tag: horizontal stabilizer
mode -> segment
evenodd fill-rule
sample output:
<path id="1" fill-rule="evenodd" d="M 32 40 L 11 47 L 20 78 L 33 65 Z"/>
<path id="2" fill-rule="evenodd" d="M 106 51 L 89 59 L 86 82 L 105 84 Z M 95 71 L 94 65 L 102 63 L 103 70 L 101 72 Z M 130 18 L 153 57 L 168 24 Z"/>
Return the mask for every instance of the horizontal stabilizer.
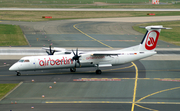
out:
<path id="1" fill-rule="evenodd" d="M 146 26 L 146 27 L 144 26 L 140 26 L 140 28 L 144 28 L 148 30 L 151 29 L 171 29 L 173 28 L 168 28 L 164 27 L 161 25 L 157 26 Z"/>

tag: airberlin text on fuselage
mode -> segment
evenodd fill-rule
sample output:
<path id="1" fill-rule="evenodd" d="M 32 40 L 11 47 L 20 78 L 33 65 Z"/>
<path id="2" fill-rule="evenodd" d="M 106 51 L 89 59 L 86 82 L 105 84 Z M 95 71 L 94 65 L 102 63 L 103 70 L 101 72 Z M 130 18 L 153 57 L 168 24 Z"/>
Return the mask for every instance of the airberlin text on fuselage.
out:
<path id="1" fill-rule="evenodd" d="M 38 59 L 40 67 L 41 66 L 47 66 L 52 65 L 50 66 L 59 65 L 65 64 L 63 65 L 69 64 L 73 64 L 73 60 L 70 58 L 64 57 L 61 59 L 57 59 L 55 60 L 49 57 L 50 58 L 45 58 L 42 60 Z"/>

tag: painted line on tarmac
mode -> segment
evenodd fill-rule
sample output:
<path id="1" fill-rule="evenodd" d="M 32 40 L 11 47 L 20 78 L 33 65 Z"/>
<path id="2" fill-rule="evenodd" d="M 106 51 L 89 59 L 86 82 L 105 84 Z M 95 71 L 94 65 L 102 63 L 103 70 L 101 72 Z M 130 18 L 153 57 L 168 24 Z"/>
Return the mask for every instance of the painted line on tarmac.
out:
<path id="1" fill-rule="evenodd" d="M 22 84 L 24 82 L 20 82 L 18 85 L 9 92 L 4 96 L 0 99 L 0 102 L 2 100 L 10 94 Z"/>
<path id="2" fill-rule="evenodd" d="M 180 104 L 180 102 L 135 102 L 135 105 L 141 108 L 148 110 L 159 111 L 157 110 L 145 107 L 141 105 L 138 105 L 141 104 L 168 104 L 169 105 L 170 104 L 175 105 L 176 104 Z M 137 104 L 137 103 L 138 103 L 138 104 Z"/>
<path id="3" fill-rule="evenodd" d="M 10 64 L 6 64 L 4 65 L 0 65 L 0 67 L 3 67 L 10 66 Z"/>
<path id="4" fill-rule="evenodd" d="M 159 111 L 157 110 L 153 109 L 142 106 L 138 104 L 134 104 L 137 106 L 144 109 L 148 110 Z"/>
<path id="5" fill-rule="evenodd" d="M 50 40 L 53 41 L 69 41 L 67 42 L 72 41 L 97 41 L 95 40 Z M 135 40 L 98 40 L 101 41 L 122 41 L 125 42 L 123 41 L 130 42 L 135 42 Z"/>
<path id="6" fill-rule="evenodd" d="M 180 82 L 180 79 L 159 79 L 159 81 L 169 81 L 176 82 Z"/>
<path id="7" fill-rule="evenodd" d="M 153 80 L 166 81 L 179 82 L 180 82 L 180 78 L 138 78 L 138 80 Z M 119 78 L 122 79 L 137 79 L 135 78 Z"/>
<path id="8" fill-rule="evenodd" d="M 164 92 L 173 90 L 178 89 L 180 89 L 180 87 L 176 87 L 168 89 L 167 89 L 155 92 L 151 94 L 145 96 L 136 101 L 137 102 L 139 102 L 143 100 L 143 99 L 147 99 L 146 98 L 156 94 Z"/>
<path id="9" fill-rule="evenodd" d="M 137 85 L 138 75 L 138 69 L 135 63 L 133 62 L 131 62 L 135 68 L 136 72 L 135 81 L 134 86 L 133 99 L 131 110 L 132 111 L 134 111 L 135 100 L 136 96 Z"/>
<path id="10" fill-rule="evenodd" d="M 73 79 L 73 81 L 121 81 L 121 79 L 117 78 L 82 78 L 78 79 Z"/>
<path id="11" fill-rule="evenodd" d="M 124 79 L 125 80 L 129 79 L 130 80 L 137 79 L 135 78 L 80 78 L 76 79 L 73 79 L 73 81 L 120 81 Z M 154 80 L 165 81 L 169 81 L 172 82 L 170 81 L 175 82 L 180 82 L 180 78 L 136 78 L 139 80 Z"/>
<path id="12" fill-rule="evenodd" d="M 15 76 L 13 75 L 0 75 L 1 76 Z"/>
<path id="13" fill-rule="evenodd" d="M 137 102 L 135 103 L 142 104 L 180 104 L 180 102 Z"/>
<path id="14" fill-rule="evenodd" d="M 134 102 L 130 101 L 45 101 L 45 103 L 127 103 L 131 104 Z M 135 102 L 136 105 L 136 103 L 141 104 L 180 104 L 180 102 Z"/>
<path id="15" fill-rule="evenodd" d="M 131 103 L 133 102 L 129 102 L 117 101 L 47 101 L 44 103 Z"/>
<path id="16" fill-rule="evenodd" d="M 110 48 L 112 49 L 114 48 L 110 46 L 101 42 L 101 41 L 94 38 L 83 32 L 75 26 L 78 24 L 76 24 L 72 26 L 81 33 L 94 40 L 105 46 Z"/>

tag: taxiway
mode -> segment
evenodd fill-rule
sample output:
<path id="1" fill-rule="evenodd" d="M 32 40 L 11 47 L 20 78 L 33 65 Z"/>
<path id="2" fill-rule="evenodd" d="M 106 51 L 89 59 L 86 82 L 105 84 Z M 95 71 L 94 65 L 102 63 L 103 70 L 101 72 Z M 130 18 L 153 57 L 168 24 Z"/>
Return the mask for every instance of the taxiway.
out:
<path id="1" fill-rule="evenodd" d="M 161 59 L 157 59 L 157 56 L 150 59 L 146 59 L 119 66 L 115 66 L 107 68 L 102 68 L 103 73 L 99 75 L 94 74 L 95 68 L 87 68 L 77 69 L 77 73 L 70 73 L 69 69 L 55 70 L 22 72 L 22 76 L 16 76 L 16 73 L 8 71 L 8 69 L 16 60 L 0 59 L 0 83 L 22 83 L 16 89 L 0 100 L 0 110 L 7 111 L 11 110 L 16 111 L 30 111 L 32 106 L 35 108 L 32 110 L 42 110 L 46 111 L 51 110 L 81 110 L 95 110 L 99 111 L 104 110 L 140 111 L 153 110 L 162 110 L 167 111 L 171 110 L 175 111 L 179 111 L 180 97 L 179 93 L 180 89 L 179 83 L 180 79 L 179 71 L 180 60 L 176 58 L 173 60 L 167 59 L 163 59 L 163 56 L 168 58 L 172 57 L 179 56 L 178 50 L 179 47 L 159 40 L 158 44 L 158 48 L 165 48 L 166 51 L 162 50 L 159 54 Z M 139 44 L 143 37 L 143 34 L 137 32 L 132 29 L 132 25 L 137 23 L 109 22 L 83 22 L 77 21 L 63 20 L 61 21 L 39 22 L 34 23 L 11 21 L 3 21 L 0 23 L 9 24 L 15 24 L 20 25 L 30 45 L 25 47 L 33 46 L 40 47 L 47 46 L 52 43 L 53 46 L 62 47 L 80 47 L 109 48 L 110 50 L 114 48 L 123 48 Z M 11 104 L 11 101 L 16 102 L 18 104 Z M 177 49 L 173 52 L 168 50 L 172 49 Z M 56 80 L 56 84 L 52 83 Z M 52 85 L 52 89 L 48 88 Z M 45 95 L 44 99 L 41 95 Z M 40 39 L 37 41 L 37 37 Z"/>

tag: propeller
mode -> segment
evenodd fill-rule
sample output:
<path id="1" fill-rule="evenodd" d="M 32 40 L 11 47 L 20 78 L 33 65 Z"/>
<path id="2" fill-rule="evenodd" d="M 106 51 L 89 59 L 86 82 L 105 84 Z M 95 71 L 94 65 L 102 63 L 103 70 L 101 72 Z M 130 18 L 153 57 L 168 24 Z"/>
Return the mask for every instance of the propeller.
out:
<path id="1" fill-rule="evenodd" d="M 74 55 L 72 58 L 72 60 L 75 60 L 75 69 L 76 67 L 76 63 L 78 63 L 81 68 L 81 65 L 79 59 L 81 56 L 78 55 L 78 49 L 77 47 L 76 52 L 75 54 L 73 50 L 72 51 Z"/>
<path id="2" fill-rule="evenodd" d="M 55 51 L 54 49 L 52 52 L 51 45 L 49 45 L 49 51 L 50 52 L 46 51 L 48 55 L 53 55 Z"/>

